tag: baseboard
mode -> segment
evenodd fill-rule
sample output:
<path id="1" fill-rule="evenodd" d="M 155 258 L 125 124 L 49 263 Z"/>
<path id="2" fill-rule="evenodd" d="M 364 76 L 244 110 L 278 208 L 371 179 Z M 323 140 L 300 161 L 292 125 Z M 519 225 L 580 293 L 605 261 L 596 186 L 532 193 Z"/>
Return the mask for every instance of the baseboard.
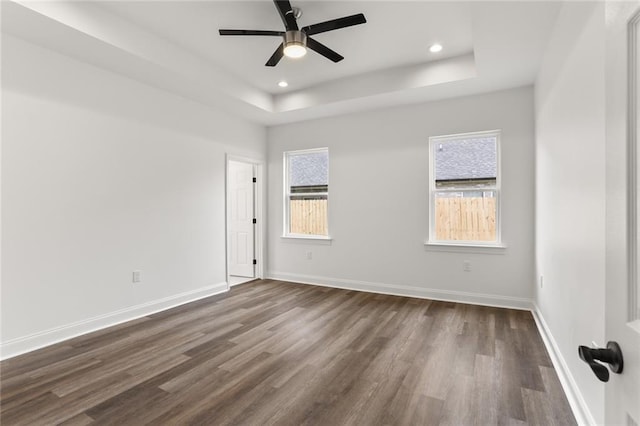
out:
<path id="1" fill-rule="evenodd" d="M 537 304 L 533 303 L 533 308 L 532 312 L 540 334 L 549 354 L 562 386 L 578 425 L 595 426 L 596 423 L 583 397 L 553 336 L 541 313 Z"/>
<path id="2" fill-rule="evenodd" d="M 453 302 L 526 310 L 532 310 L 532 301 L 529 299 L 487 294 L 475 293 L 407 286 L 391 284 L 332 278 L 270 271 L 267 278 L 313 285 L 368 292 L 391 295 L 411 297 Z"/>
<path id="3" fill-rule="evenodd" d="M 149 302 L 62 326 L 25 336 L 9 340 L 0 344 L 0 359 L 2 360 L 10 358 L 82 335 L 96 331 L 128 321 L 162 311 L 220 293 L 228 291 L 227 282 L 221 283 L 186 292 Z"/>

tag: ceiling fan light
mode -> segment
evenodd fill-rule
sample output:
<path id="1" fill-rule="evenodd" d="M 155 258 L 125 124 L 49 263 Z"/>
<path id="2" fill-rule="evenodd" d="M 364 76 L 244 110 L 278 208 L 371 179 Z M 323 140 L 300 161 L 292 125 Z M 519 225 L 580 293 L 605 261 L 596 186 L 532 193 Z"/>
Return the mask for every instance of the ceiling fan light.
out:
<path id="1" fill-rule="evenodd" d="M 284 55 L 290 58 L 299 58 L 304 56 L 307 52 L 306 46 L 307 38 L 306 34 L 299 30 L 294 31 L 289 31 L 285 32 L 284 37 Z"/>
<path id="2" fill-rule="evenodd" d="M 307 49 L 303 44 L 299 43 L 289 43 L 284 48 L 284 53 L 286 57 L 293 58 L 298 58 L 302 57 L 307 54 Z"/>

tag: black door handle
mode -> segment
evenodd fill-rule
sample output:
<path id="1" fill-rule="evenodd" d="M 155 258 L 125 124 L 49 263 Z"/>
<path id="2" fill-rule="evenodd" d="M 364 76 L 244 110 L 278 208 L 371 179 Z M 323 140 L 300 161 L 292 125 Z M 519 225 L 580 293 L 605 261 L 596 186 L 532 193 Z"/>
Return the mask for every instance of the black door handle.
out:
<path id="1" fill-rule="evenodd" d="M 579 357 L 589 365 L 599 380 L 606 383 L 609 379 L 609 372 L 607 368 L 598 361 L 609 364 L 609 367 L 612 372 L 620 374 L 623 370 L 623 359 L 621 350 L 617 342 L 609 341 L 606 349 L 595 349 L 584 346 L 579 346 L 578 353 L 579 353 Z"/>

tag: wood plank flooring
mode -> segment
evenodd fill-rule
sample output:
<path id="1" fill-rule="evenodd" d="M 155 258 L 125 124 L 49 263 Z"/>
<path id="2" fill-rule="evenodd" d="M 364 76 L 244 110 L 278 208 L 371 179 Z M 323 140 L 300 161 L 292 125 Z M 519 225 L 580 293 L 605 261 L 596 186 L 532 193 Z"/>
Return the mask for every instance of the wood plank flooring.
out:
<path id="1" fill-rule="evenodd" d="M 526 425 L 572 425 L 576 424 L 530 312 L 382 295 L 264 280 L 235 287 L 226 294 L 215 296 L 74 339 L 0 363 L 0 424 L 5 425 L 163 425 Z"/>

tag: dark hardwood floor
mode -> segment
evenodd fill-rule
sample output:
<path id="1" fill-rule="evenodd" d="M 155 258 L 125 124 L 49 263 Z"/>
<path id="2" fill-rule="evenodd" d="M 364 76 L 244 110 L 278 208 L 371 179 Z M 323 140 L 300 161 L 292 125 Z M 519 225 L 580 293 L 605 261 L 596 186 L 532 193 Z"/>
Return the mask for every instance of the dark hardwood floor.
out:
<path id="1" fill-rule="evenodd" d="M 575 425 L 575 421 L 530 312 L 373 294 L 265 280 L 234 287 L 229 293 L 208 298 L 55 345 L 1 362 L 0 424 L 5 425 L 87 425 L 142 425 L 146 424 L 243 425 L 379 425 Z"/>

